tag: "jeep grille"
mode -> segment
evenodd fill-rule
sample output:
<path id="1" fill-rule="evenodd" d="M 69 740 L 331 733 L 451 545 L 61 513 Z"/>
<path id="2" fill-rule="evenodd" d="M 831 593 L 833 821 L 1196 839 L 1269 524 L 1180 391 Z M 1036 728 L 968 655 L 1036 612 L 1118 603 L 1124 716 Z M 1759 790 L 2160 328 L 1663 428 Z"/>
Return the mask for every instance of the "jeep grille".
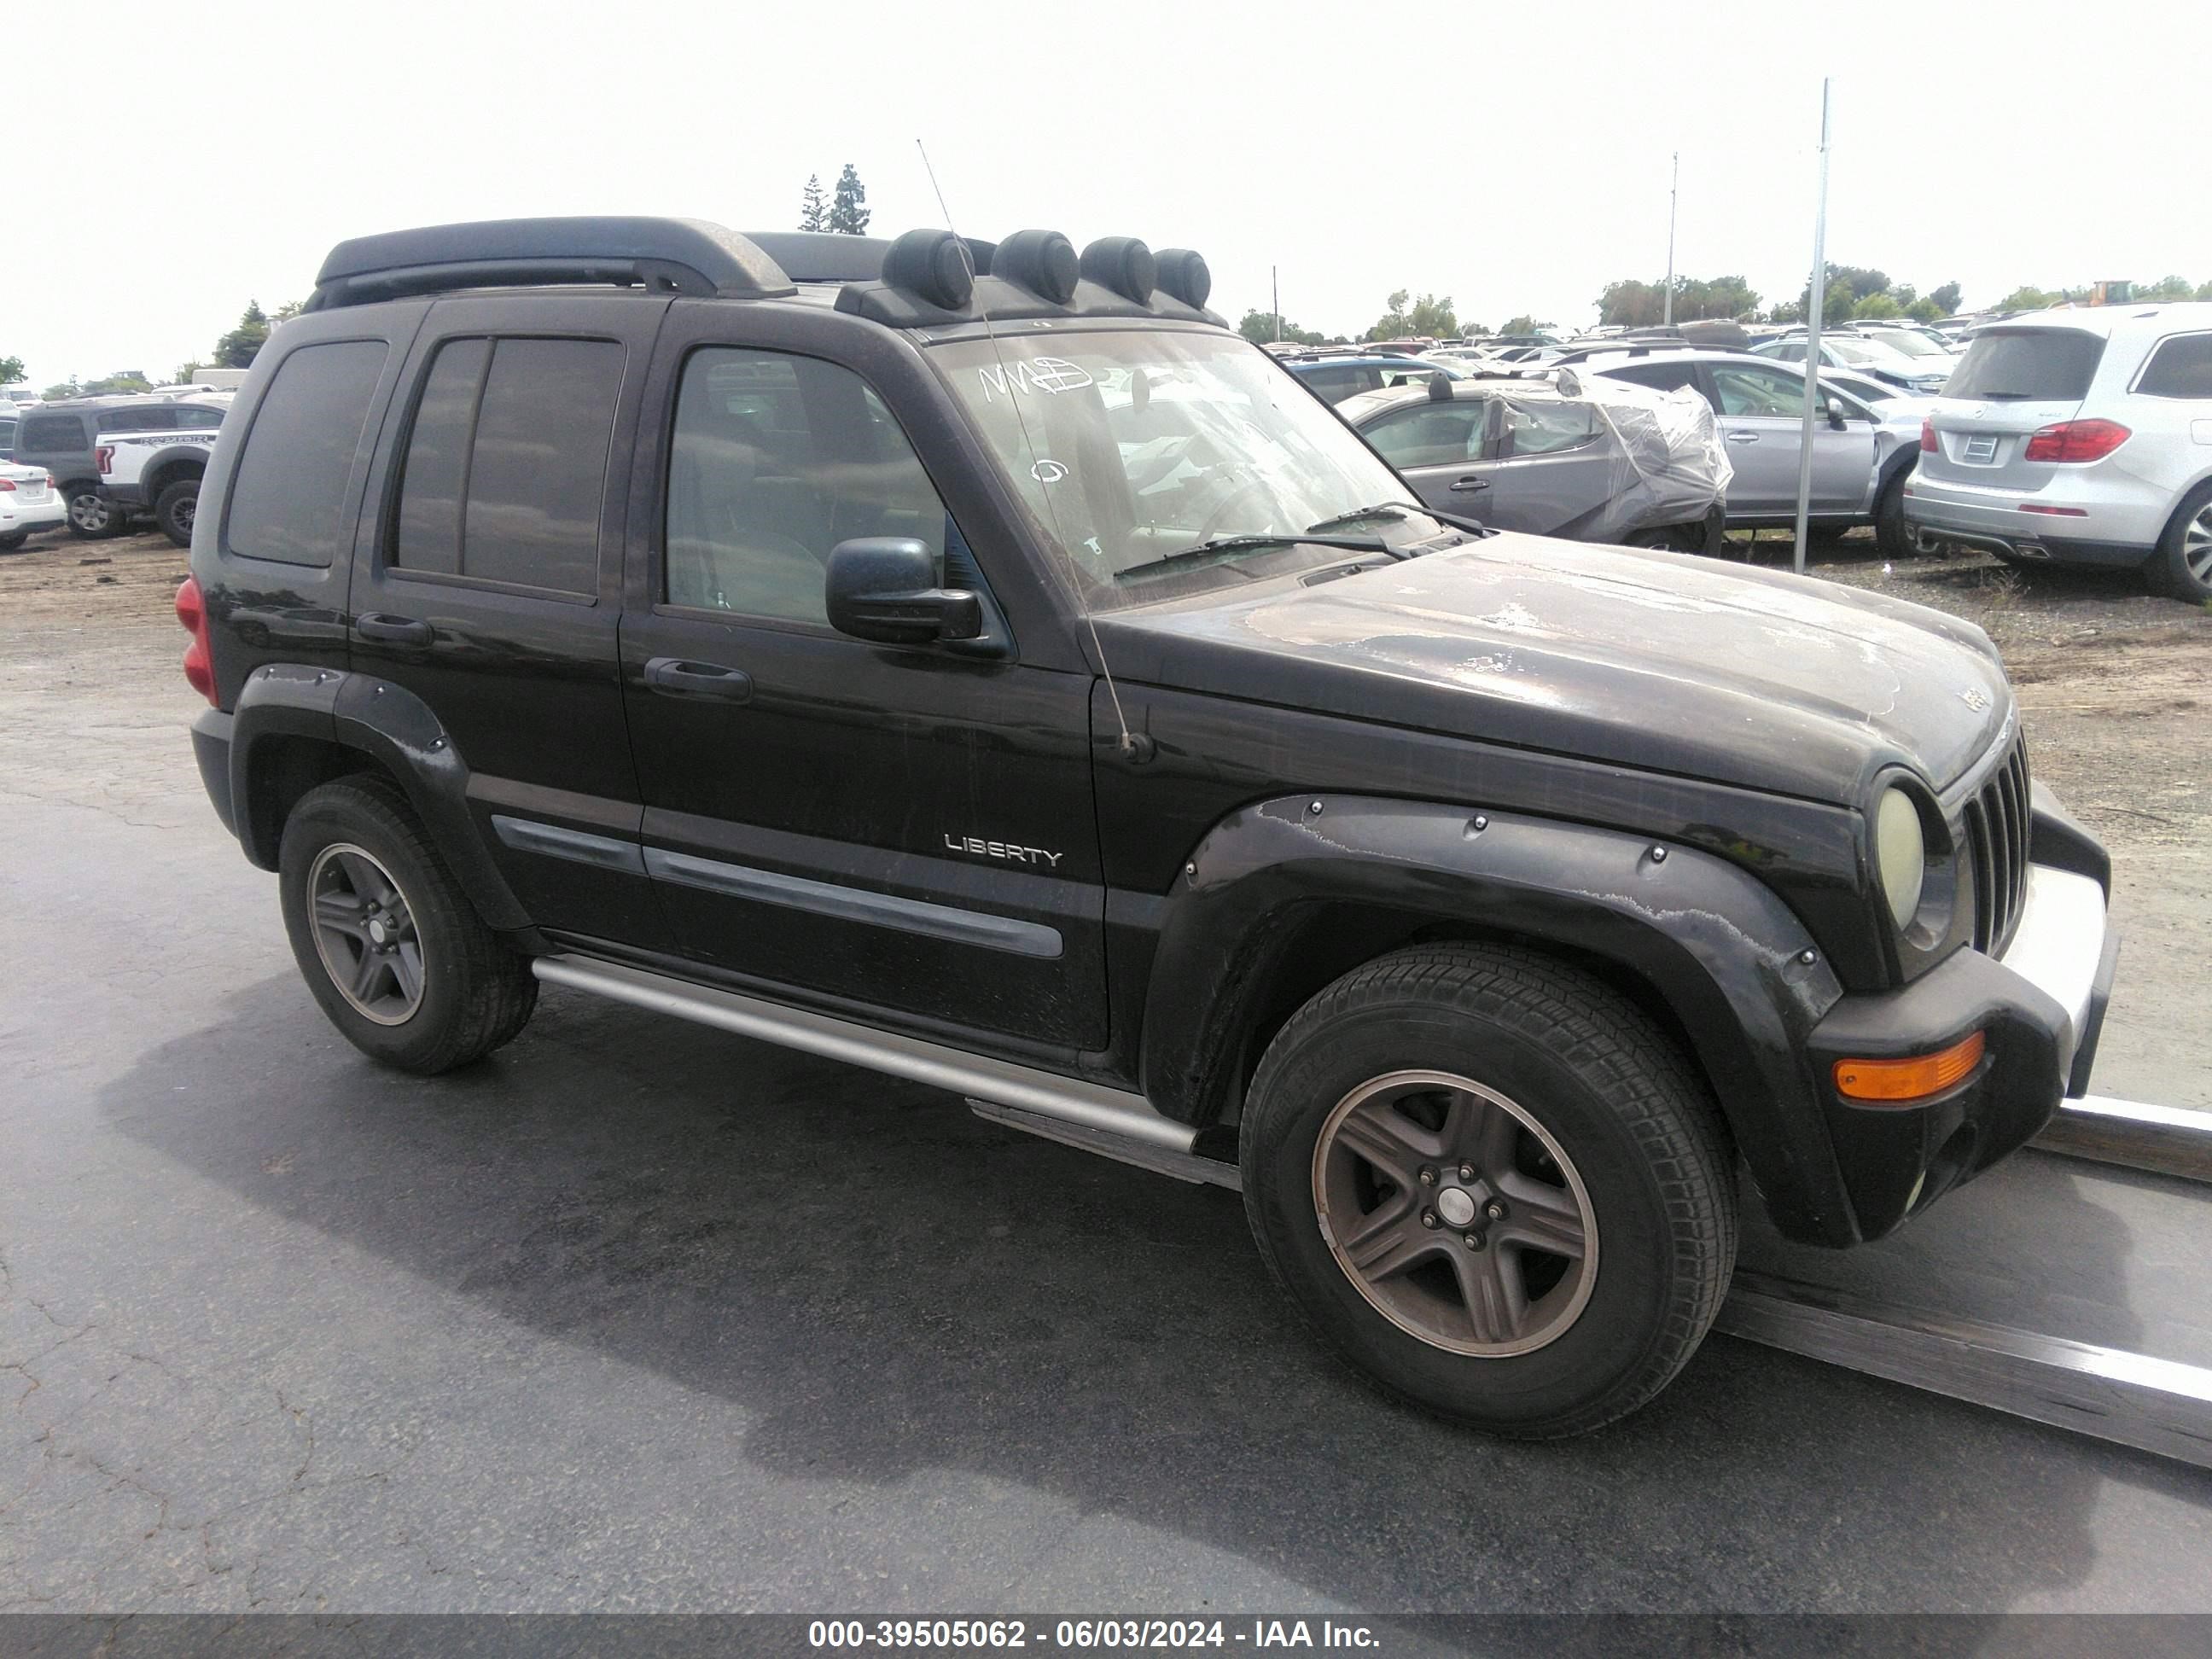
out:
<path id="1" fill-rule="evenodd" d="M 1966 802 L 1963 816 L 1963 837 L 1972 866 L 1974 900 L 1974 946 L 1985 953 L 1999 957 L 2009 945 L 2019 921 L 2027 884 L 2031 821 L 2028 763 L 2024 739 L 2016 738 L 2008 754 L 1983 787 Z"/>

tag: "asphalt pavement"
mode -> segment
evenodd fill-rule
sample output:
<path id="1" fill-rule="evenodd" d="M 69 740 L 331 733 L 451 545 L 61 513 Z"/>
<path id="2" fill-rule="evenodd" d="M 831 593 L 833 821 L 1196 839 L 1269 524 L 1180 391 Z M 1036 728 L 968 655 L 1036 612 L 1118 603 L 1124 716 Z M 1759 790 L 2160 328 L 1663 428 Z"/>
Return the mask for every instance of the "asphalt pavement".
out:
<path id="1" fill-rule="evenodd" d="M 112 648 L 81 634 L 39 644 L 0 702 L 0 1608 L 124 1611 L 876 1611 L 2212 1610 L 2212 1475 L 1717 1337 L 1651 1408 L 1596 1437 L 1544 1448 L 1490 1441 L 1382 1402 L 1307 1340 L 1264 1279 L 1232 1194 L 1182 1185 L 980 1122 L 952 1097 L 563 992 L 548 992 L 525 1036 L 478 1068 L 429 1082 L 379 1071 L 335 1036 L 298 980 L 277 916 L 274 878 L 249 868 L 204 804 L 184 733 L 191 694 L 113 702 Z"/>

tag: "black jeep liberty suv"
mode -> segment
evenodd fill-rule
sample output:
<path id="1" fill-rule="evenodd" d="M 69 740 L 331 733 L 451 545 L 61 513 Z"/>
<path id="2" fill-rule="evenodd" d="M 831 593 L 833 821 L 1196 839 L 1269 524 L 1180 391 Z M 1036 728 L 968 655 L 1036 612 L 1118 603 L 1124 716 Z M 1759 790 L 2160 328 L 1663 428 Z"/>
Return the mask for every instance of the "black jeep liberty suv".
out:
<path id="1" fill-rule="evenodd" d="M 278 887 L 297 962 L 332 1022 L 368 1055 L 425 1074 L 472 1062 L 519 1033 L 544 980 L 947 1088 L 998 1121 L 1241 1194 L 1261 1252 L 1317 1334 L 1389 1389 L 1490 1430 L 1534 1437 L 1583 1431 L 1637 1407 L 1679 1371 L 1717 1314 L 1735 1262 L 1740 1163 L 1784 1234 L 1838 1248 L 1881 1236 L 2031 1137 L 2087 1079 L 2112 972 L 2106 854 L 2030 777 L 2014 702 L 1991 644 L 1973 627 L 1879 595 L 1685 557 L 1505 534 L 1434 512 L 1299 382 L 1205 308 L 1211 279 L 1196 253 L 1026 230 L 993 245 L 921 230 L 888 242 L 629 217 L 459 224 L 344 242 L 256 362 L 208 471 L 180 610 L 203 712 L 192 736 L 215 808 Z"/>

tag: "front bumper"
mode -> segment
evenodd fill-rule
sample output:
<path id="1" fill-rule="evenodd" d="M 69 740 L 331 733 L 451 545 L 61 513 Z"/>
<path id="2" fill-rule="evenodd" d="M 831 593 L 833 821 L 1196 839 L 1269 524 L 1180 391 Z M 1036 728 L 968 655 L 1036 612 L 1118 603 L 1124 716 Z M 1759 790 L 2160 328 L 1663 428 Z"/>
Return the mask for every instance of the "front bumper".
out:
<path id="1" fill-rule="evenodd" d="M 1815 1027 L 1808 1045 L 1859 1238 L 1873 1239 L 2033 1138 L 2050 1121 L 2064 1097 L 2086 1092 L 2112 982 L 2119 939 L 2109 927 L 2105 887 L 2092 877 L 2039 863 L 2031 866 L 2026 904 L 2014 937 L 2001 958 L 1964 949 L 1905 988 L 1887 993 L 1844 997 Z M 1834 1064 L 1840 1060 L 1897 1058 L 1937 1052 L 1979 1031 L 1985 1037 L 1985 1054 L 1974 1073 L 1943 1094 L 1905 1104 L 1875 1104 L 1846 1099 L 1833 1086 Z"/>

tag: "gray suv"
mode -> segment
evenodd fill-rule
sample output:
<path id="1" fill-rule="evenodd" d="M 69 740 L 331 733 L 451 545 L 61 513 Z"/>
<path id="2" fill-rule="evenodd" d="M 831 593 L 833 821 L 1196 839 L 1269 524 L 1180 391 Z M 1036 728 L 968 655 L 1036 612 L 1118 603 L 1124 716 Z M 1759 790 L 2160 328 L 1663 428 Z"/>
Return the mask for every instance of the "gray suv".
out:
<path id="1" fill-rule="evenodd" d="M 82 538 L 98 538 L 119 533 L 128 526 L 129 510 L 104 494 L 95 453 L 102 435 L 109 433 L 217 428 L 226 413 L 221 405 L 196 400 L 126 395 L 82 398 L 40 405 L 21 413 L 15 428 L 11 457 L 17 464 L 45 467 L 54 479 L 65 501 L 70 533 Z"/>

